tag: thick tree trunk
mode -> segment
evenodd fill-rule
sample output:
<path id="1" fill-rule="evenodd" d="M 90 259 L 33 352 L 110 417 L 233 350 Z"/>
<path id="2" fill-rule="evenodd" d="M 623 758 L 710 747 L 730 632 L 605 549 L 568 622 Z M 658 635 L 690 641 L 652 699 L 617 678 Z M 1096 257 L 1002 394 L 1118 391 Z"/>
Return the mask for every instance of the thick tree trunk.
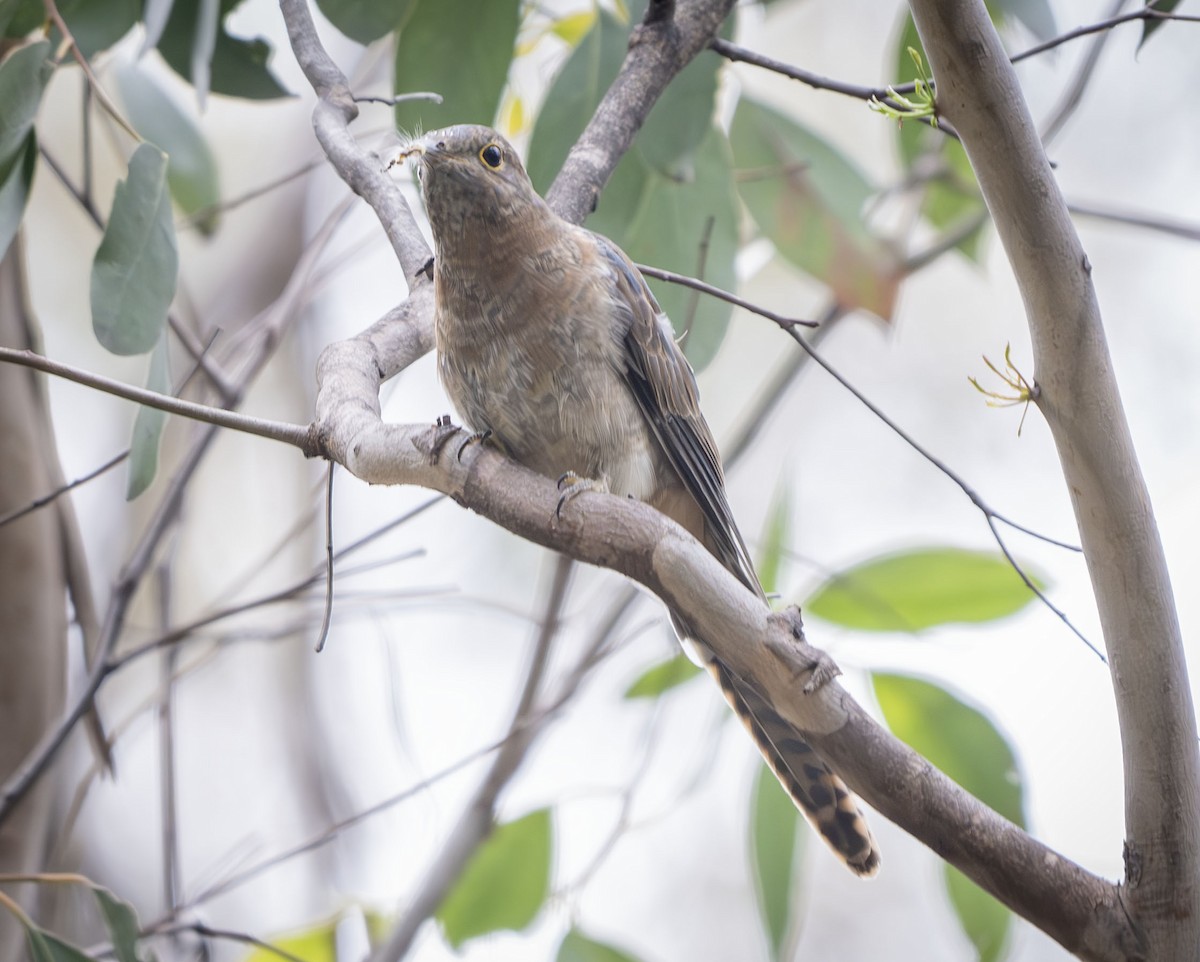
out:
<path id="1" fill-rule="evenodd" d="M 0 776 L 8 777 L 47 729 L 63 714 L 66 688 L 67 577 L 59 513 L 49 505 L 0 528 Z M 6 364 L 0 368 L 0 516 L 25 505 L 54 487 L 56 455 L 46 456 L 46 446 L 53 448 L 54 439 L 40 374 Z M 29 872 L 41 870 L 53 826 L 56 779 L 52 773 L 44 777 L 0 828 L 0 872 Z M 0 263 L 0 344 L 18 348 L 36 348 L 24 288 L 19 239 Z M 7 912 L 0 912 L 0 959 L 23 958 L 23 930 Z M 37 889 L 29 885 L 11 891 L 30 910 L 36 902 Z"/>

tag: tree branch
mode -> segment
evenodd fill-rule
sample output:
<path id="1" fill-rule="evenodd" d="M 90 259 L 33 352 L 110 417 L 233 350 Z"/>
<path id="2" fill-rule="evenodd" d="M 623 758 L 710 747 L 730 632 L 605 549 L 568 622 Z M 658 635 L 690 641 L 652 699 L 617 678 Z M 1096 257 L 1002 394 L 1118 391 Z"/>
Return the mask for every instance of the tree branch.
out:
<path id="1" fill-rule="evenodd" d="M 913 13 L 937 81 L 939 109 L 956 123 L 1016 276 L 1030 326 L 1037 369 L 1038 402 L 1054 437 L 1077 519 L 1110 661 L 1123 747 L 1127 836 L 1125 900 L 1145 934 L 1152 959 L 1191 958 L 1200 937 L 1200 754 L 1181 636 L 1163 551 L 1117 389 L 1088 263 L 1011 67 L 982 3 L 912 0 Z"/>

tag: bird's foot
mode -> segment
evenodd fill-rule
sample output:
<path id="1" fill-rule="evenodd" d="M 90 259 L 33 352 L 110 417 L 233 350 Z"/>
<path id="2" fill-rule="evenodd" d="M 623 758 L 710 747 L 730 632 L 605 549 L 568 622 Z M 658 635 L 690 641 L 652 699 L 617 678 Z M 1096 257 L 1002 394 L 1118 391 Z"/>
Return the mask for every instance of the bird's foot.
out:
<path id="1" fill-rule="evenodd" d="M 782 644 L 773 641 L 769 643 L 769 649 L 788 667 L 794 682 L 807 675 L 802 691 L 806 694 L 812 694 L 841 674 L 841 670 L 827 653 L 810 645 L 806 640 L 799 606 L 792 605 L 782 611 L 770 615 L 770 619 L 780 621 L 787 627 L 792 639 L 792 644 Z"/>
<path id="2" fill-rule="evenodd" d="M 449 415 L 441 415 L 431 429 L 428 438 L 421 438 L 417 446 L 427 455 L 430 464 L 436 464 L 447 442 L 463 429 L 453 424 Z"/>
<path id="3" fill-rule="evenodd" d="M 586 478 L 581 477 L 571 470 L 558 477 L 557 484 L 560 495 L 556 506 L 555 515 L 556 519 L 561 520 L 562 511 L 565 504 L 584 492 L 608 493 L 609 489 L 606 481 Z"/>
<path id="4" fill-rule="evenodd" d="M 458 461 L 461 462 L 463 454 L 469 446 L 476 443 L 481 444 L 487 441 L 491 437 L 493 432 L 489 429 L 472 433 L 465 438 L 459 447 L 456 456 Z"/>

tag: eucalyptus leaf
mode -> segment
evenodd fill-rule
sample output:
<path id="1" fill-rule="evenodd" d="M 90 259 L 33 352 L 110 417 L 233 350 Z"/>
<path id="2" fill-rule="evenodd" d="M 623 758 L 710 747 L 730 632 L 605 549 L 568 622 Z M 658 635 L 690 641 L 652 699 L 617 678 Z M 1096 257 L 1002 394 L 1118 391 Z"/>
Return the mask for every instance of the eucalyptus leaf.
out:
<path id="1" fill-rule="evenodd" d="M 125 36 L 140 20 L 142 13 L 141 0 L 58 0 L 58 8 L 80 50 L 89 61 L 99 53 L 110 48 Z M 57 40 L 59 35 L 56 29 L 51 35 Z"/>
<path id="2" fill-rule="evenodd" d="M 150 143 L 140 145 L 129 162 L 128 177 L 117 184 L 112 210 L 93 264 L 91 279 L 91 302 L 94 332 L 102 345 L 114 354 L 130 355 L 149 352 L 158 342 L 175 289 L 178 262 L 167 182 L 167 155 Z"/>
<path id="3" fill-rule="evenodd" d="M 408 133 L 455 124 L 469 123 L 491 125 L 495 119 L 514 52 L 520 17 L 520 0 L 419 0 L 400 30 L 395 56 L 394 89 L 399 94 L 414 91 L 434 91 L 443 97 L 441 104 L 419 99 L 396 104 L 394 121 L 399 129 Z"/>
<path id="4" fill-rule="evenodd" d="M 336 922 L 324 922 L 299 933 L 270 939 L 271 947 L 258 947 L 241 961 L 244 962 L 281 962 L 280 950 L 307 962 L 338 962 L 336 930 Z"/>
<path id="5" fill-rule="evenodd" d="M 788 116 L 744 96 L 738 103 L 731 130 L 738 191 L 757 224 L 785 258 L 828 286 L 843 308 L 867 310 L 886 320 L 892 316 L 901 267 L 894 252 L 871 234 L 863 220 L 863 208 L 875 191 L 847 157 Z"/>
<path id="6" fill-rule="evenodd" d="M 680 653 L 647 669 L 631 684 L 624 694 L 624 699 L 656 698 L 665 692 L 686 682 L 701 674 L 702 670 L 682 653 Z"/>
<path id="7" fill-rule="evenodd" d="M 950 231 L 987 212 L 967 155 L 960 142 L 921 122 L 896 124 L 897 145 L 904 167 L 910 172 L 919 158 L 928 156 L 936 159 L 936 171 L 927 181 L 920 209 L 923 217 L 939 230 Z M 908 13 L 893 53 L 896 84 L 910 81 L 915 73 L 909 48 L 917 50 L 924 60 L 924 51 L 912 17 Z M 982 254 L 981 239 L 983 235 L 982 227 L 962 240 L 956 247 L 967 257 L 978 262 Z"/>
<path id="8" fill-rule="evenodd" d="M 92 892 L 99 906 L 118 962 L 140 962 L 137 953 L 136 945 L 140 928 L 135 911 L 129 903 L 117 897 L 109 890 L 101 886 L 92 886 Z"/>
<path id="9" fill-rule="evenodd" d="M 779 575 L 788 538 L 790 525 L 788 495 L 786 484 L 780 479 L 775 491 L 765 524 L 756 568 L 763 590 L 769 595 L 780 590 Z"/>
<path id="10" fill-rule="evenodd" d="M 1013 916 L 1008 908 L 982 889 L 951 865 L 945 864 L 943 868 L 943 882 L 962 929 L 976 949 L 978 962 L 997 962 L 1006 955 L 1011 936 Z"/>
<path id="11" fill-rule="evenodd" d="M 182 211 L 188 215 L 215 209 L 220 199 L 217 164 L 211 149 L 193 120 L 158 84 L 151 75 L 133 65 L 126 65 L 116 72 L 118 88 L 130 120 L 142 136 L 162 149 L 168 156 L 168 184 L 172 198 Z M 201 232 L 207 235 L 215 231 L 219 218 L 217 214 L 210 213 L 197 223 Z"/>
<path id="12" fill-rule="evenodd" d="M 208 92 L 250 99 L 272 99 L 289 95 L 269 69 L 268 62 L 272 53 L 270 45 L 261 38 L 250 40 L 234 37 L 225 30 L 224 21 L 241 0 L 220 0 L 218 21 L 215 31 L 206 29 L 202 11 L 203 0 L 175 0 L 158 44 L 158 49 L 169 65 L 181 76 L 194 83 L 193 56 L 195 51 L 212 51 L 207 60 L 209 82 L 197 88 L 201 98 Z"/>
<path id="13" fill-rule="evenodd" d="M 338 30 L 359 43 L 368 44 L 393 31 L 404 22 L 417 0 L 317 0 L 317 5 L 323 14 Z"/>
<path id="14" fill-rule="evenodd" d="M 1145 19 L 1143 23 L 1143 29 L 1142 36 L 1139 42 L 1138 49 L 1147 42 L 1150 36 L 1166 23 L 1166 21 L 1157 19 Z M 1175 10 L 1179 4 L 1179 0 L 1152 0 L 1148 5 L 1161 12 L 1169 13 Z"/>
<path id="15" fill-rule="evenodd" d="M 551 817 L 548 809 L 540 809 L 515 821 L 500 825 L 475 853 L 437 911 L 436 916 L 449 943 L 456 949 L 470 939 L 499 930 L 522 931 L 534 920 L 545 901 L 548 892 L 552 849 Z"/>
<path id="16" fill-rule="evenodd" d="M 152 483 L 157 471 L 160 440 L 166 417 L 166 412 L 146 405 L 140 405 L 136 416 L 131 439 L 126 500 L 132 501 L 142 494 Z M 170 392 L 167 341 L 164 331 L 151 355 L 146 387 L 151 390 L 164 395 Z"/>
<path id="17" fill-rule="evenodd" d="M 555 962 L 640 962 L 636 957 L 608 945 L 586 937 L 576 929 L 571 929 L 564 938 L 555 957 Z"/>
<path id="18" fill-rule="evenodd" d="M 804 606 L 806 612 L 833 623 L 860 630 L 914 632 L 943 624 L 990 622 L 1014 614 L 1036 598 L 1002 554 L 943 547 L 921 549 L 876 557 L 834 575 L 818 588 Z M 1041 589 L 1046 586 L 1042 579 L 1030 573 L 1031 581 Z"/>
<path id="19" fill-rule="evenodd" d="M 45 88 L 54 69 L 50 60 L 51 48 L 49 41 L 43 40 L 17 49 L 0 64 L 0 176 L 6 178 L 11 168 L 19 159 L 23 160 Z"/>
<path id="20" fill-rule="evenodd" d="M 875 694 L 890 730 L 971 794 L 1020 827 L 1026 827 L 1023 788 L 1014 753 L 1007 740 L 981 711 L 966 704 L 936 683 L 910 676 L 876 673 L 872 676 Z M 1012 912 L 948 865 L 944 878 L 949 897 L 965 933 L 978 950 L 981 962 L 993 962 L 1001 957 L 1007 944 Z"/>
<path id="21" fill-rule="evenodd" d="M 778 962 L 785 960 L 788 937 L 798 918 L 796 895 L 794 891 L 797 848 L 805 844 L 808 836 L 798 832 L 798 810 L 767 765 L 761 765 L 754 786 L 751 806 L 750 829 L 756 894 L 772 959 Z"/>
<path id="22" fill-rule="evenodd" d="M 21 224 L 28 200 L 37 163 L 38 153 L 36 133 L 32 130 L 27 135 L 25 147 L 16 157 L 16 162 L 8 165 L 7 174 L 0 183 L 0 260 L 4 257 Z"/>

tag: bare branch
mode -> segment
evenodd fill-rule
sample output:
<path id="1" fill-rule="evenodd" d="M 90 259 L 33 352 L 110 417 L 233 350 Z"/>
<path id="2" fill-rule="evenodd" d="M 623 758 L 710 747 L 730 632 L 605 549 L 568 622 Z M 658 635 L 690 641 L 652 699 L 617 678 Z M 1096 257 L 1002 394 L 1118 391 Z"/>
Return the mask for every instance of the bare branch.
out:
<path id="1" fill-rule="evenodd" d="M 1166 562 L 1116 384 L 1088 263 L 1016 79 L 982 3 L 912 0 L 913 14 L 938 82 L 940 107 L 957 125 L 1013 269 L 1026 309 L 1037 367 L 1038 404 L 1053 434 L 1078 523 L 1111 665 L 1123 746 L 1127 837 L 1125 902 L 1146 936 L 1151 959 L 1191 958 L 1200 939 L 1200 770 L 1194 709 Z"/>

